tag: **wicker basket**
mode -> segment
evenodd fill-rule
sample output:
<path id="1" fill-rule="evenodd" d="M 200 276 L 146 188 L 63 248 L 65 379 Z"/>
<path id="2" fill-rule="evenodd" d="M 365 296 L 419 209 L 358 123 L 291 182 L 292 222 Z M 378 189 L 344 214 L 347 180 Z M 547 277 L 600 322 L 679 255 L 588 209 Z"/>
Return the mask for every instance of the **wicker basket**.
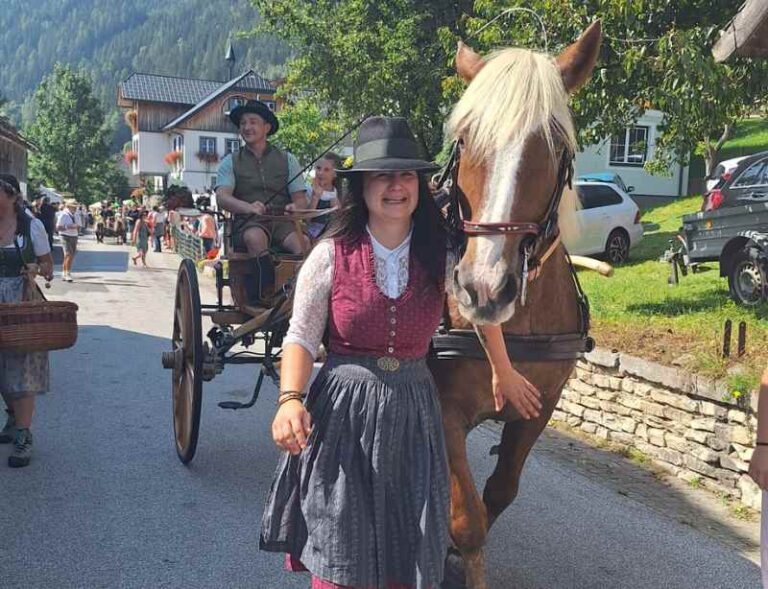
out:
<path id="1" fill-rule="evenodd" d="M 72 347 L 77 340 L 77 313 L 78 307 L 75 303 L 58 301 L 37 301 L 35 302 L 7 303 L 0 304 L 0 352 L 13 352 L 20 353 L 50 351 Z"/>

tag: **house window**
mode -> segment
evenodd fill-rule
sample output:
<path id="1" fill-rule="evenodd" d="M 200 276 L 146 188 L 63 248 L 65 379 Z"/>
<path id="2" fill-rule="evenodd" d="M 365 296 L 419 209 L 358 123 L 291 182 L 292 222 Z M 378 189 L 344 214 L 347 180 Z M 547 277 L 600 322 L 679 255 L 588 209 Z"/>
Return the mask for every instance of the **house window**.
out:
<path id="1" fill-rule="evenodd" d="M 236 152 L 240 149 L 240 139 L 225 139 L 225 155 Z"/>
<path id="2" fill-rule="evenodd" d="M 172 142 L 172 151 L 182 152 L 184 145 L 184 140 L 183 135 L 174 135 Z"/>
<path id="3" fill-rule="evenodd" d="M 217 150 L 216 147 L 216 137 L 207 137 L 201 136 L 199 146 L 199 152 L 205 154 L 215 154 Z"/>
<path id="4" fill-rule="evenodd" d="M 614 135 L 611 139 L 609 165 L 636 166 L 641 166 L 645 164 L 647 157 L 648 135 L 649 127 L 645 126 L 635 126 L 627 128 L 622 134 Z"/>
<path id="5" fill-rule="evenodd" d="M 246 104 L 247 100 L 245 97 L 239 96 L 233 96 L 228 99 L 226 103 L 225 110 L 225 114 L 228 114 L 238 106 Z"/>

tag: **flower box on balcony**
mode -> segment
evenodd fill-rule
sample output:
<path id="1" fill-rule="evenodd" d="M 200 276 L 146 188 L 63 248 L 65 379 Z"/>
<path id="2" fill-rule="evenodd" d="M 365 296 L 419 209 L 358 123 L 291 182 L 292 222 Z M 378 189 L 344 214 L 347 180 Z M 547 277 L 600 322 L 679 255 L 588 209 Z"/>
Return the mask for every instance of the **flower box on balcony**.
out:
<path id="1" fill-rule="evenodd" d="M 133 150 L 129 150 L 124 153 L 124 160 L 126 164 L 130 166 L 131 165 L 136 161 L 138 160 L 138 153 Z"/>
<path id="2" fill-rule="evenodd" d="M 214 152 L 205 152 L 201 151 L 196 154 L 197 158 L 201 161 L 205 163 L 209 164 L 218 163 L 219 159 L 218 153 Z"/>
<path id="3" fill-rule="evenodd" d="M 182 153 L 178 151 L 171 151 L 164 156 L 164 162 L 170 166 L 174 166 L 182 160 Z"/>

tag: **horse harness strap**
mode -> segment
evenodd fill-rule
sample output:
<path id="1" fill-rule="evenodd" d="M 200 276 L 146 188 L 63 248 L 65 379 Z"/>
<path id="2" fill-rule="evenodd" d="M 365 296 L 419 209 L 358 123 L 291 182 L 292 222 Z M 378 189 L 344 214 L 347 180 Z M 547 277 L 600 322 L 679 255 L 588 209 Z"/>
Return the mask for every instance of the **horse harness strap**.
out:
<path id="1" fill-rule="evenodd" d="M 517 362 L 549 362 L 580 359 L 584 353 L 594 349 L 594 342 L 592 338 L 578 333 L 545 335 L 521 335 L 504 333 L 504 338 L 507 352 L 511 360 Z M 457 330 L 444 333 L 437 332 L 432 338 L 431 355 L 440 360 L 463 358 L 487 360 L 487 355 L 474 330 Z"/>

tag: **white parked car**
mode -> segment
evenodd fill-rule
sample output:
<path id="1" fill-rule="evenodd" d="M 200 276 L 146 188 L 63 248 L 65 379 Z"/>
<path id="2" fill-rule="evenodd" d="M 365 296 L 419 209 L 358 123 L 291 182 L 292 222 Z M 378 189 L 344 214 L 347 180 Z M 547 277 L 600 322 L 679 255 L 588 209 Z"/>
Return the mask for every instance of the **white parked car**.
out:
<path id="1" fill-rule="evenodd" d="M 742 156 L 720 162 L 714 169 L 711 174 L 706 180 L 706 191 L 709 192 L 718 185 L 721 180 L 727 181 L 738 166 L 738 164 L 749 156 Z"/>
<path id="2" fill-rule="evenodd" d="M 643 228 L 640 222 L 640 210 L 633 200 L 615 184 L 602 182 L 577 181 L 574 186 L 578 194 L 582 209 L 577 212 L 581 231 L 577 238 L 563 241 L 569 253 L 580 255 L 602 255 L 611 264 L 620 264 L 628 259 L 631 248 L 641 241 L 643 236 Z"/>

